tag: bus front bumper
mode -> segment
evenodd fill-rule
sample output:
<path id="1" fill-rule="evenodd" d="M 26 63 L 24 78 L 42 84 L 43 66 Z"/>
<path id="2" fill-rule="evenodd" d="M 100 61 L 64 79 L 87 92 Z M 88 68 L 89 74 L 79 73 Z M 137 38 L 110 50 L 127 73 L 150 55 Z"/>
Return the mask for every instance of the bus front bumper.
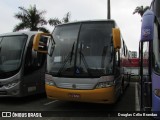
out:
<path id="1" fill-rule="evenodd" d="M 82 102 L 99 103 L 105 103 L 110 104 L 115 103 L 116 100 L 115 89 L 114 85 L 113 87 L 104 88 L 89 90 L 76 90 L 70 89 L 58 88 L 54 86 L 45 85 L 46 89 L 47 97 L 50 99 L 55 99 L 69 101 L 77 101 Z"/>
<path id="2" fill-rule="evenodd" d="M 20 83 L 18 83 L 14 86 L 9 88 L 5 88 L 5 86 L 4 85 L 0 87 L 0 97 L 19 97 L 20 95 L 20 88 L 19 90 Z"/>
<path id="3" fill-rule="evenodd" d="M 152 108 L 152 112 L 158 115 L 157 116 L 157 117 L 154 118 L 160 119 L 160 97 L 157 96 L 153 93 L 152 99 L 153 97 Z"/>

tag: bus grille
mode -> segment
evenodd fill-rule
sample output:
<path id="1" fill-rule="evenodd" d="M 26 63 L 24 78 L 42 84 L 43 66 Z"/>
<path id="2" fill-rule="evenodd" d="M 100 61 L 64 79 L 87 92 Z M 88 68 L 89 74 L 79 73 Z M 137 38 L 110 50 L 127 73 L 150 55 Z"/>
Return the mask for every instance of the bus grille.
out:
<path id="1" fill-rule="evenodd" d="M 71 83 L 73 84 L 69 83 L 60 83 L 62 84 L 58 84 L 57 87 L 61 88 L 70 89 L 82 89 L 86 90 L 93 89 L 94 85 L 93 87 L 93 84 L 77 84 Z"/>

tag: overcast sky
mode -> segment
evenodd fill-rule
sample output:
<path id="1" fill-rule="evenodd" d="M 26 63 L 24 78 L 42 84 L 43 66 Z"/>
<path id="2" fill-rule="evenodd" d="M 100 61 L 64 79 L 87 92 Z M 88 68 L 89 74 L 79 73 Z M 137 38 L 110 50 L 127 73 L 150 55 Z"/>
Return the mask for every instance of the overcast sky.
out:
<path id="1" fill-rule="evenodd" d="M 1 10 L 0 19 L 0 33 L 12 32 L 12 31 L 14 27 L 19 21 L 13 17 L 15 13 L 16 13 L 20 10 L 18 8 L 19 6 L 27 8 L 31 5 L 35 4 L 38 10 L 44 10 L 48 12 L 45 15 L 46 19 L 53 18 L 58 17 L 56 18 L 62 19 L 67 12 L 71 12 L 71 21 L 88 20 L 106 19 L 107 17 L 107 0 L 0 0 L 0 12 Z M 133 12 L 137 6 L 141 6 L 141 5 L 145 6 L 149 6 L 151 2 L 151 0 L 111 0 L 111 18 L 115 20 L 116 20 L 117 23 L 120 29 L 124 39 L 127 45 L 129 50 L 133 50 L 138 51 L 138 44 L 140 36 L 141 21 L 141 17 L 137 14 L 133 15 Z M 53 29 L 53 27 L 47 26 L 47 27 L 51 32 Z"/>

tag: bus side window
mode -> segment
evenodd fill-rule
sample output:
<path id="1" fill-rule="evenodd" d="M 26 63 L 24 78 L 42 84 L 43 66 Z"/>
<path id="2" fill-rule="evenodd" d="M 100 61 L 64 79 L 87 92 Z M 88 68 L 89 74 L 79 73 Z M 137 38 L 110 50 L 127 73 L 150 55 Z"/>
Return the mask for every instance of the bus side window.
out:
<path id="1" fill-rule="evenodd" d="M 159 34 L 160 30 L 160 26 L 157 20 L 154 25 L 154 33 L 153 48 L 153 53 L 152 57 L 153 57 L 152 65 L 155 71 L 155 72 L 160 73 L 160 32 Z"/>
<path id="2" fill-rule="evenodd" d="M 115 55 L 115 75 L 118 76 L 120 75 L 120 54 L 119 50 L 118 50 Z"/>
<path id="3" fill-rule="evenodd" d="M 149 42 L 144 42 L 143 45 L 143 75 L 148 75 L 149 74 L 148 70 L 149 64 Z"/>
<path id="4" fill-rule="evenodd" d="M 125 57 L 125 44 L 123 40 L 123 53 Z"/>
<path id="5" fill-rule="evenodd" d="M 159 52 L 160 54 L 160 23 L 156 23 L 158 24 L 158 37 L 159 45 L 158 43 Z"/>
<path id="6" fill-rule="evenodd" d="M 45 61 L 46 55 L 42 53 L 36 53 L 37 55 L 36 56 L 38 57 L 34 58 L 32 55 L 33 50 L 32 52 L 33 40 L 34 36 L 32 36 L 30 40 L 28 45 L 26 54 L 25 59 L 24 74 L 28 74 L 37 70 L 41 68 L 43 65 Z"/>
<path id="7" fill-rule="evenodd" d="M 116 51 L 116 62 L 118 67 L 120 67 L 120 51 L 119 49 L 117 53 Z"/>

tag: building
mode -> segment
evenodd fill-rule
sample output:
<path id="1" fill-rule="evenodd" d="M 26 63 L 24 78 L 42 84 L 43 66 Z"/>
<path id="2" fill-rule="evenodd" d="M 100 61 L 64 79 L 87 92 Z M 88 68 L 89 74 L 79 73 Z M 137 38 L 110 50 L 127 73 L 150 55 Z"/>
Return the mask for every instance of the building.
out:
<path id="1" fill-rule="evenodd" d="M 137 51 L 131 51 L 131 58 L 137 58 Z"/>

